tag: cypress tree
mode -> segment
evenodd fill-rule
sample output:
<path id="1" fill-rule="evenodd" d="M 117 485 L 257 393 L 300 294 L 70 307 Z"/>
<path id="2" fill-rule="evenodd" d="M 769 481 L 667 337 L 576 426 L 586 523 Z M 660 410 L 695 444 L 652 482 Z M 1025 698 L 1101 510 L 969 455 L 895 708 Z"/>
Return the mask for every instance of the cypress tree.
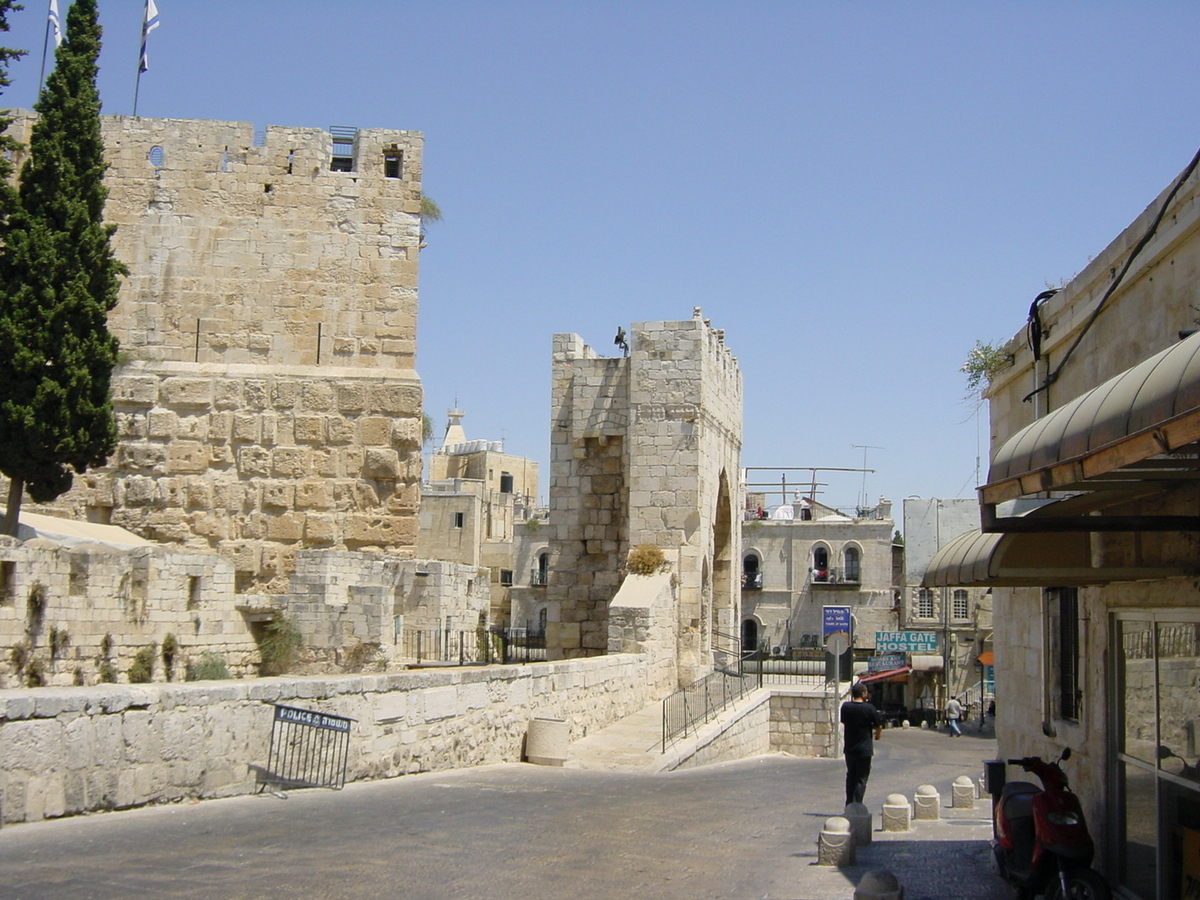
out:
<path id="1" fill-rule="evenodd" d="M 0 441 L 0 470 L 11 479 L 6 521 L 7 533 L 15 535 L 23 488 L 38 503 L 52 500 L 70 488 L 74 473 L 104 464 L 116 445 L 116 427 L 110 399 L 110 378 L 117 359 L 118 342 L 107 330 L 107 314 L 116 304 L 120 275 L 127 271 L 113 256 L 109 240 L 115 228 L 103 223 L 105 164 L 96 76 L 101 34 L 95 0 L 74 0 L 67 15 L 65 40 L 56 52 L 55 67 L 35 108 L 39 116 L 31 134 L 28 159 L 21 171 L 15 206 L 9 216 L 0 253 Z"/>

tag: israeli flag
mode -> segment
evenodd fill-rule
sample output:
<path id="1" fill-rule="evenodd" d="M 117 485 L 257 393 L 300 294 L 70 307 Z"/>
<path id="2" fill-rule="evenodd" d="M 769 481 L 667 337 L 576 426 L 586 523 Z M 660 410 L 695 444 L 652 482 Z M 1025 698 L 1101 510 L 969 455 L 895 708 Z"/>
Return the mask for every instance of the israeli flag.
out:
<path id="1" fill-rule="evenodd" d="M 145 12 L 144 16 L 139 64 L 139 74 L 148 70 L 147 42 L 149 34 L 160 25 L 158 10 L 154 0 L 146 0 Z"/>
<path id="2" fill-rule="evenodd" d="M 57 0 L 49 0 L 49 12 L 48 16 L 49 24 L 52 29 L 56 48 L 60 46 L 62 42 L 62 34 Z"/>

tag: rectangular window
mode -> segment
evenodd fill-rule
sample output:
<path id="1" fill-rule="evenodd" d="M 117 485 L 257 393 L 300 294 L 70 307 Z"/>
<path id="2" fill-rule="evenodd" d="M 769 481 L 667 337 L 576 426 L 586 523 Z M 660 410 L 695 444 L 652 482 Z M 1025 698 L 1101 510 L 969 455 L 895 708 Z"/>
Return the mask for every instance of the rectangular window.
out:
<path id="1" fill-rule="evenodd" d="M 968 593 L 966 590 L 958 589 L 953 592 L 952 611 L 953 618 L 959 620 L 969 619 L 969 608 Z"/>
<path id="2" fill-rule="evenodd" d="M 1045 591 L 1046 634 L 1047 638 L 1047 673 L 1052 717 L 1073 721 L 1079 718 L 1081 694 L 1079 659 L 1080 644 L 1077 588 L 1052 588 Z"/>
<path id="3" fill-rule="evenodd" d="M 931 589 L 923 588 L 919 590 L 916 605 L 916 618 L 933 618 L 934 614 L 934 608 L 933 593 Z"/>
<path id="4" fill-rule="evenodd" d="M 402 151 L 400 151 L 393 146 L 384 151 L 384 177 L 397 179 L 401 178 L 403 157 Z"/>
<path id="5" fill-rule="evenodd" d="M 465 527 L 465 512 L 455 512 L 454 517 L 453 528 L 460 529 Z"/>
<path id="6" fill-rule="evenodd" d="M 338 126 L 331 126 L 330 131 L 332 138 L 332 150 L 330 168 L 333 171 L 349 172 L 354 170 L 354 149 L 357 136 L 357 128 Z"/>
<path id="7" fill-rule="evenodd" d="M 512 570 L 502 569 L 500 571 L 500 585 L 511 587 L 513 584 L 513 574 Z"/>

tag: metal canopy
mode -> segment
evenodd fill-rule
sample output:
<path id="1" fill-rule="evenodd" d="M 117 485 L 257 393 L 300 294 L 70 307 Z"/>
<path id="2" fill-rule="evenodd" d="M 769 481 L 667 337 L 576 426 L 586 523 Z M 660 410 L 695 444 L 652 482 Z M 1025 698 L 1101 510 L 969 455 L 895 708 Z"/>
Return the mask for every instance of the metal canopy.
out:
<path id="1" fill-rule="evenodd" d="M 1050 535 L 1037 533 L 989 534 L 973 531 L 956 537 L 939 550 L 928 565 L 922 584 L 927 587 L 972 586 L 1021 587 L 1095 585 L 1123 581 L 1169 577 L 1187 574 L 1183 568 L 1169 566 L 1149 567 L 1096 567 L 1092 565 L 1091 540 L 1087 533 L 1078 530 Z M 1033 514 L 1020 518 L 1034 518 Z"/>
<path id="2" fill-rule="evenodd" d="M 1198 332 L 1085 393 L 1014 434 L 995 452 L 987 482 L 980 490 L 983 532 L 1052 531 L 1200 531 L 1200 516 L 1105 514 L 1106 508 L 1164 491 L 1183 482 L 1200 482 L 1200 337 Z M 1044 492 L 1076 492 L 1090 496 L 1054 516 L 1003 517 L 996 513 L 997 503 Z"/>

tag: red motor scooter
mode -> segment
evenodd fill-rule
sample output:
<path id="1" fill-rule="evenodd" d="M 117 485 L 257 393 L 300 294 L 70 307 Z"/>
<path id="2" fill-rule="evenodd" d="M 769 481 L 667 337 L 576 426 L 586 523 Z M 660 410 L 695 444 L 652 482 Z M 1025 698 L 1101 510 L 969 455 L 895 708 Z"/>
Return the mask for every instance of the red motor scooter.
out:
<path id="1" fill-rule="evenodd" d="M 1057 762 L 1047 762 L 1038 757 L 1008 759 L 1007 763 L 1034 773 L 1043 782 L 1041 788 L 1029 782 L 1007 782 L 994 800 L 993 819 L 993 865 L 1008 883 L 1015 899 L 1030 900 L 1041 893 L 1048 900 L 1111 900 L 1111 890 L 1102 875 L 1090 868 L 1095 850 L 1078 798 L 1069 788 L 1067 778 L 1060 765 L 1071 755 L 1068 747 Z"/>

